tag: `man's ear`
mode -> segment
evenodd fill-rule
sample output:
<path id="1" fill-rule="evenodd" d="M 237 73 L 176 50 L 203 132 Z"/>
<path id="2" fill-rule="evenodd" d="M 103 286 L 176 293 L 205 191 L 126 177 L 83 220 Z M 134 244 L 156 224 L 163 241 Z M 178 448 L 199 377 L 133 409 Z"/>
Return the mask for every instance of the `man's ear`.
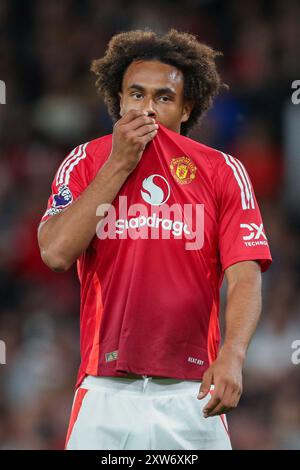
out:
<path id="1" fill-rule="evenodd" d="M 124 113 L 123 109 L 122 98 L 123 96 L 121 92 L 118 92 L 118 95 L 120 99 L 120 113 L 119 113 L 121 117 L 122 117 Z"/>
<path id="2" fill-rule="evenodd" d="M 186 102 L 183 107 L 183 111 L 182 115 L 181 122 L 186 122 L 189 118 L 193 108 L 193 103 Z"/>

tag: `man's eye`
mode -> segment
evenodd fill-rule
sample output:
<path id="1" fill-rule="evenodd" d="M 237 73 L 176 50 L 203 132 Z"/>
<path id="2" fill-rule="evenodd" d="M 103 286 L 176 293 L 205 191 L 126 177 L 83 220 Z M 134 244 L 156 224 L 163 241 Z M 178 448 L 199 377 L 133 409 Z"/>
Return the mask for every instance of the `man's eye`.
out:
<path id="1" fill-rule="evenodd" d="M 167 96 L 162 96 L 158 98 L 160 99 L 158 100 L 165 102 L 169 101 L 171 99 Z"/>
<path id="2" fill-rule="evenodd" d="M 130 95 L 138 99 L 142 97 L 142 94 L 141 93 L 135 92 L 136 93 L 132 93 L 132 95 Z"/>

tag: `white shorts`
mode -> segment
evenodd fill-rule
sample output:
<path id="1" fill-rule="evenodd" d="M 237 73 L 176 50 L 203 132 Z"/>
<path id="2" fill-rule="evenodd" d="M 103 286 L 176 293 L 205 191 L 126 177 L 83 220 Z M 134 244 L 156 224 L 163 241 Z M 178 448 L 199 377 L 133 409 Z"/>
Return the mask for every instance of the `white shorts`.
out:
<path id="1" fill-rule="evenodd" d="M 99 377 L 87 376 L 75 393 L 65 448 L 69 450 L 170 450 L 185 449 L 189 450 L 216 449 L 232 450 L 225 415 L 206 418 L 203 417 L 202 410 L 211 397 L 210 393 L 202 400 L 197 399 L 201 382 L 192 380 L 182 381 L 168 378 L 164 379 L 144 376 L 140 379 L 113 377 Z"/>

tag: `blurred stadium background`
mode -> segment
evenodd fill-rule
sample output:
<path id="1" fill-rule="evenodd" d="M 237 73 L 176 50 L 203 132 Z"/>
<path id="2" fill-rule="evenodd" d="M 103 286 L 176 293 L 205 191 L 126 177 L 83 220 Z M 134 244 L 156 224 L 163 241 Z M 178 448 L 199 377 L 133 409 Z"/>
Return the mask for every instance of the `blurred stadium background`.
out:
<path id="1" fill-rule="evenodd" d="M 300 366 L 292 363 L 292 342 L 300 338 L 300 204 L 300 106 L 292 103 L 292 82 L 300 78 L 300 2 L 293 1 L 186 0 L 182 1 L 90 0 L 42 0 L 34 1 L 0 0 L 0 78 L 7 86 L 6 105 L 0 105 L 0 339 L 6 342 L 7 351 L 6 365 L 0 365 L 0 449 L 63 449 L 79 358 L 79 288 L 75 268 L 66 274 L 54 274 L 41 263 L 36 238 L 37 225 L 45 209 L 52 179 L 59 163 L 75 145 L 111 132 L 111 121 L 95 92 L 93 75 L 89 71 L 90 61 L 102 55 L 111 36 L 119 31 L 147 27 L 161 33 L 172 27 L 197 34 L 199 39 L 224 53 L 218 67 L 231 90 L 219 97 L 199 128 L 193 132 L 192 137 L 234 155 L 244 162 L 250 174 L 261 208 L 274 259 L 272 269 L 264 275 L 264 305 L 262 319 L 249 351 L 244 378 L 244 393 L 238 408 L 228 416 L 234 449 L 300 449 Z"/>

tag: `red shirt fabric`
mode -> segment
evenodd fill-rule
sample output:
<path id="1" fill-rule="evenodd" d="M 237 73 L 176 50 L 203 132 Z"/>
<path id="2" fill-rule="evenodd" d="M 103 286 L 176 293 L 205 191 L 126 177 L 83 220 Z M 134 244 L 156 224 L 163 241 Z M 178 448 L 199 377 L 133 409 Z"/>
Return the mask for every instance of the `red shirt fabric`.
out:
<path id="1" fill-rule="evenodd" d="M 219 293 L 225 269 L 240 261 L 257 260 L 263 272 L 268 268 L 272 260 L 259 209 L 249 177 L 243 165 L 233 157 L 169 130 L 160 124 L 157 136 L 148 144 L 138 165 L 126 180 L 113 202 L 107 216 L 103 220 L 89 246 L 76 262 L 81 287 L 80 332 L 81 360 L 76 387 L 80 385 L 85 375 L 104 376 L 124 376 L 128 373 L 162 376 L 184 380 L 201 380 L 204 372 L 216 358 L 220 342 L 219 317 Z M 111 134 L 78 146 L 63 161 L 55 176 L 43 221 L 68 207 L 92 181 L 109 156 L 112 144 Z"/>

